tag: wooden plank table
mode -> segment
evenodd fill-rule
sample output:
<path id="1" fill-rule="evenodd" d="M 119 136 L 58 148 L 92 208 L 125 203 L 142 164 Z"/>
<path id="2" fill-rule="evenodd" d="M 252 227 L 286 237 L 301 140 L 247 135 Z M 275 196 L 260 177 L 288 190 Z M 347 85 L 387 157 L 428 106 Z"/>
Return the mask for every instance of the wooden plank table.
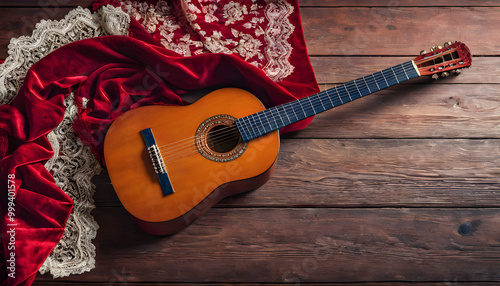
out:
<path id="1" fill-rule="evenodd" d="M 100 227 L 95 243 L 97 249 L 96 268 L 88 273 L 55 280 L 46 275 L 37 277 L 35 285 L 104 285 L 121 284 L 136 285 L 213 284 L 298 283 L 346 285 L 498 285 L 500 281 L 500 116 L 500 37 L 496 31 L 500 24 L 500 3 L 496 1 L 428 1 L 396 0 L 384 1 L 302 0 L 300 4 L 305 36 L 315 73 L 322 89 L 345 82 L 413 58 L 423 49 L 451 40 L 461 40 L 469 46 L 474 56 L 473 66 L 459 76 L 433 82 L 429 79 L 416 79 L 318 115 L 307 129 L 283 137 L 276 172 L 269 182 L 258 190 L 223 200 L 189 228 L 173 236 L 157 237 L 146 234 L 133 225 L 115 195 L 106 172 L 94 179 L 97 188 L 95 198 L 97 208 L 93 213 Z M 90 6 L 91 0 L 9 0 L 0 2 L 0 58 L 5 58 L 9 38 L 29 33 L 41 18 L 61 19 L 75 5 Z"/>

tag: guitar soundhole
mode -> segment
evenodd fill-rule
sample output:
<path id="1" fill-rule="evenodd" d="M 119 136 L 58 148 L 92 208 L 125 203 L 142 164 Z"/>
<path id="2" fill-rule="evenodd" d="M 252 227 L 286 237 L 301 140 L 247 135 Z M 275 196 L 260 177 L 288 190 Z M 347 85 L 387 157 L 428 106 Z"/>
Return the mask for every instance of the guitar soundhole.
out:
<path id="1" fill-rule="evenodd" d="M 196 145 L 198 152 L 206 158 L 213 161 L 220 162 L 226 162 L 234 160 L 243 154 L 248 144 L 247 142 L 243 142 L 241 135 L 235 124 L 236 118 L 228 115 L 216 115 L 204 121 L 198 128 L 196 132 L 195 139 Z"/>
<path id="2" fill-rule="evenodd" d="M 242 140 L 239 132 L 235 125 L 217 125 L 208 131 L 206 139 L 209 148 L 217 153 L 227 153 L 235 149 Z"/>

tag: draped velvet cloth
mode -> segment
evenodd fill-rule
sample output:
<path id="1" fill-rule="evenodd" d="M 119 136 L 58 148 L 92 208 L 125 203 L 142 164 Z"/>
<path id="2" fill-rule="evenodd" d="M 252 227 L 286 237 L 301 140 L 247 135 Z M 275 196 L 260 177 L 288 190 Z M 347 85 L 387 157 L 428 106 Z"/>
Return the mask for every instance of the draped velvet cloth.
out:
<path id="1" fill-rule="evenodd" d="M 228 86 L 244 88 L 256 95 L 267 106 L 281 104 L 316 92 L 313 85 L 296 83 L 294 95 L 268 78 L 263 71 L 234 56 L 222 54 L 206 54 L 190 57 L 182 57 L 163 48 L 130 37 L 118 36 L 109 36 L 80 41 L 64 46 L 35 64 L 29 72 L 17 97 L 11 105 L 0 106 L 0 156 L 2 201 L 5 206 L 9 174 L 15 174 L 15 260 L 15 278 L 7 280 L 13 284 L 22 283 L 31 284 L 38 268 L 63 234 L 64 225 L 72 206 L 72 201 L 55 184 L 53 179 L 43 165 L 53 154 L 46 135 L 61 122 L 64 112 L 64 100 L 73 90 L 80 109 L 79 117 L 75 122 L 75 130 L 83 141 L 91 146 L 98 158 L 102 158 L 102 144 L 109 124 L 126 111 L 139 106 L 155 104 L 183 104 L 182 95 L 199 89 Z M 2 207 L 2 232 L 6 233 L 10 228 L 6 210 Z M 13 251 L 8 249 L 9 237 L 5 236 L 3 240 L 4 264 Z M 288 131 L 304 128 L 310 121 L 304 121 L 288 127 Z M 2 276 L 6 276 L 5 267 L 2 267 Z"/>
<path id="2" fill-rule="evenodd" d="M 54 155 L 46 135 L 60 123 L 64 114 L 64 99 L 73 91 L 80 113 L 73 126 L 81 140 L 92 148 L 94 154 L 103 162 L 102 145 L 108 127 L 115 119 L 128 110 L 144 105 L 161 104 L 184 105 L 182 97 L 191 92 L 205 89 L 230 86 L 246 89 L 256 95 L 267 108 L 319 92 L 307 55 L 300 28 L 300 16 L 295 19 L 298 33 L 294 39 L 298 54 L 290 59 L 297 69 L 285 80 L 277 83 L 269 78 L 263 70 L 235 55 L 207 53 L 185 57 L 164 48 L 159 41 L 146 32 L 139 22 L 132 19 L 129 36 L 107 36 L 78 41 L 64 46 L 42 59 L 30 69 L 16 98 L 10 105 L 0 105 L 0 158 L 1 222 L 3 246 L 0 250 L 0 280 L 3 285 L 31 285 L 39 268 L 63 234 L 66 221 L 73 206 L 72 200 L 57 187 L 51 175 L 44 167 L 44 163 Z M 311 122 L 311 118 L 281 129 L 282 133 L 304 128 Z M 16 203 L 12 209 L 6 208 L 10 199 Z M 297 7 L 297 1 L 290 1 Z M 14 271 L 14 276 L 6 277 Z"/>

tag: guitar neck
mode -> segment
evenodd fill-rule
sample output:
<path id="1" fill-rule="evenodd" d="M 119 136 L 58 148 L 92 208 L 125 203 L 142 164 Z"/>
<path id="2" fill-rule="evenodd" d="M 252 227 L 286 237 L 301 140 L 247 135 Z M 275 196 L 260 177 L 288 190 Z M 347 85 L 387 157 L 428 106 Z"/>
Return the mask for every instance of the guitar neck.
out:
<path id="1" fill-rule="evenodd" d="M 297 100 L 270 108 L 254 114 L 236 120 L 236 125 L 239 130 L 244 141 L 248 141 L 252 139 L 263 135 L 317 114 L 349 102 L 380 90 L 419 76 L 419 73 L 412 60 L 363 77 L 329 89 L 313 95 Z"/>

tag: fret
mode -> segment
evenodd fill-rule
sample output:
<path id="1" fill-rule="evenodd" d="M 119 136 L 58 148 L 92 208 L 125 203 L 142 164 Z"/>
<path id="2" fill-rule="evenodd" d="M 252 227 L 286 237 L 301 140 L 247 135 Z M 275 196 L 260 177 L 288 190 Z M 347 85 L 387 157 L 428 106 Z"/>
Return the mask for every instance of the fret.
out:
<path id="1" fill-rule="evenodd" d="M 372 75 L 373 79 L 374 79 L 375 83 L 377 86 L 378 90 L 381 90 L 380 86 L 379 86 L 375 77 L 373 73 Z"/>
<path id="2" fill-rule="evenodd" d="M 286 126 L 291 123 L 292 123 L 292 122 L 289 117 L 288 114 L 288 112 L 286 112 L 285 107 L 285 105 L 281 105 L 281 106 L 283 110 L 282 114 L 283 113 L 286 115 L 288 122 L 287 124 L 286 122 L 284 126 Z"/>
<path id="3" fill-rule="evenodd" d="M 387 86 L 386 87 L 386 88 L 390 86 L 384 74 L 384 71 L 381 71 L 380 73 L 382 76 Z"/>
<path id="4" fill-rule="evenodd" d="M 303 101 L 296 101 L 299 106 L 300 106 L 304 116 L 303 118 L 307 118 L 307 115 L 301 103 Z"/>
<path id="5" fill-rule="evenodd" d="M 238 129 L 239 130 L 242 137 L 243 141 L 247 141 L 249 137 L 247 134 L 248 129 L 246 125 L 243 123 L 245 118 L 241 118 L 240 120 L 236 120 L 235 123 Z"/>
<path id="6" fill-rule="evenodd" d="M 267 115 L 267 113 L 265 113 L 266 120 L 268 125 L 269 125 L 269 130 L 273 130 L 273 126 L 272 128 L 271 123 Z"/>
<path id="7" fill-rule="evenodd" d="M 358 90 L 359 89 L 361 96 L 365 96 L 371 93 L 370 89 L 369 88 L 364 79 L 362 77 L 363 81 L 361 81 L 358 79 L 354 82 L 358 81 L 357 86 Z"/>
<path id="8" fill-rule="evenodd" d="M 340 100 L 341 104 L 345 104 L 344 103 L 342 99 L 341 96 L 338 91 L 338 88 L 336 87 L 334 87 L 338 97 Z"/>
<path id="9" fill-rule="evenodd" d="M 391 69 L 389 69 L 385 70 L 386 74 L 385 74 L 387 81 L 390 87 L 391 86 L 398 84 L 397 78 L 393 74 Z"/>
<path id="10" fill-rule="evenodd" d="M 364 76 L 363 79 L 365 83 L 365 84 L 367 87 L 370 93 L 372 93 L 372 92 L 368 84 L 367 85 L 366 79 Z"/>
<path id="11" fill-rule="evenodd" d="M 279 126 L 276 116 L 273 113 L 273 112 L 275 109 L 273 108 L 269 110 L 269 112 L 271 116 L 271 117 L 274 121 L 274 123 L 276 127 L 276 129 L 279 129 L 280 128 L 280 124 Z"/>
<path id="12" fill-rule="evenodd" d="M 286 126 L 286 124 L 285 124 L 281 115 L 279 112 L 279 109 L 278 111 L 279 105 L 276 109 L 276 114 L 280 120 L 282 124 L 281 126 Z"/>
<path id="13" fill-rule="evenodd" d="M 332 106 L 331 107 L 331 108 L 335 107 L 335 105 L 332 100 L 331 96 L 329 95 L 328 90 L 324 91 L 326 92 L 326 96 L 327 96 Z"/>
<path id="14" fill-rule="evenodd" d="M 295 108 L 293 108 L 293 103 L 289 104 L 286 105 L 289 106 L 290 106 L 292 111 L 293 111 L 295 118 L 295 120 L 291 122 L 296 122 L 300 120 L 295 111 Z"/>
<path id="15" fill-rule="evenodd" d="M 248 121 L 248 118 L 244 117 L 241 122 L 240 126 L 244 126 L 243 130 L 246 138 L 251 138 L 252 134 L 251 133 L 251 129 L 249 125 L 249 124 L 245 123 Z M 235 122 L 239 123 L 240 121 L 238 120 Z M 241 128 L 238 129 L 241 131 Z M 243 139 L 245 139 L 244 137 Z"/>
<path id="16" fill-rule="evenodd" d="M 257 115 L 256 116 L 260 123 L 260 125 L 263 129 L 264 127 L 264 132 L 265 130 L 265 128 L 263 123 L 262 122 L 261 117 L 262 113 L 260 112 L 255 114 Z M 259 128 L 260 131 L 260 126 Z"/>
<path id="17" fill-rule="evenodd" d="M 311 97 L 313 96 L 309 96 L 308 98 L 307 96 L 310 106 L 311 104 L 312 111 L 313 109 L 313 114 L 317 114 L 314 108 L 314 106 L 311 101 Z"/>
<path id="18" fill-rule="evenodd" d="M 259 114 L 258 113 L 253 115 L 252 118 L 254 123 L 255 129 L 255 134 L 259 136 L 263 134 L 262 125 L 263 124 L 259 124 L 259 121 L 257 119 L 259 118 Z"/>
<path id="19" fill-rule="evenodd" d="M 258 129 L 258 133 L 262 135 L 263 134 L 265 134 L 269 132 L 270 131 L 266 129 L 264 123 L 262 122 L 263 114 L 266 114 L 262 111 L 257 113 L 256 114 L 256 119 L 258 119 L 258 123 L 257 123 Z M 257 120 L 255 121 L 257 122 Z"/>
<path id="20" fill-rule="evenodd" d="M 253 125 L 250 119 L 252 118 L 247 118 L 247 120 L 248 126 L 247 124 L 249 131 L 249 135 L 255 137 L 257 137 L 255 131 L 255 129 L 250 127 Z"/>
<path id="21" fill-rule="evenodd" d="M 391 71 L 392 71 L 398 84 L 400 83 L 395 72 L 394 71 L 394 70 L 391 66 Z"/>
<path id="22" fill-rule="evenodd" d="M 400 65 L 396 67 L 395 68 L 397 77 L 399 82 L 403 82 L 407 80 L 409 78 L 405 70 L 404 66 Z"/>
<path id="23" fill-rule="evenodd" d="M 354 85 L 355 86 L 357 91 L 361 98 L 363 95 L 360 90 L 357 84 L 356 85 L 356 80 L 353 81 Z"/>
<path id="24" fill-rule="evenodd" d="M 357 90 L 352 81 L 350 82 L 349 82 L 344 85 L 349 94 L 349 97 L 350 101 L 351 101 L 360 97 L 362 96 L 357 92 Z M 358 94 L 357 96 L 355 95 Z"/>
<path id="25" fill-rule="evenodd" d="M 267 125 L 269 125 L 269 129 L 272 130 L 276 130 L 276 128 L 279 128 L 275 121 L 273 125 L 274 118 L 271 113 L 263 111 L 260 112 L 264 112 L 264 113 L 266 116 Z"/>
<path id="26" fill-rule="evenodd" d="M 414 77 L 418 76 L 418 74 L 411 60 L 408 62 L 402 64 L 407 75 L 410 79 Z"/>
<path id="27" fill-rule="evenodd" d="M 313 102 L 315 103 L 316 107 L 317 113 L 320 113 L 328 109 L 326 107 L 324 104 L 325 99 L 324 98 L 321 93 L 319 93 L 315 95 L 312 96 L 314 97 Z"/>
<path id="28" fill-rule="evenodd" d="M 412 63 L 410 62 L 401 65 L 405 75 L 405 80 L 411 79 L 412 78 L 419 75 L 415 75 L 415 68 L 414 68 Z"/>
<path id="29" fill-rule="evenodd" d="M 352 101 L 352 99 L 348 89 L 347 88 L 347 84 L 342 85 L 344 86 L 344 88 L 346 91 L 349 97 L 350 101 Z"/>
<path id="30" fill-rule="evenodd" d="M 403 64 L 400 64 L 401 67 L 405 75 L 407 80 L 409 79 L 409 77 L 406 71 L 406 69 L 405 69 Z"/>
<path id="31" fill-rule="evenodd" d="M 319 93 L 317 97 L 318 97 L 318 99 L 320 102 L 322 107 L 322 111 L 328 110 L 327 109 L 323 103 L 323 99 L 321 97 L 321 93 Z"/>
<path id="32" fill-rule="evenodd" d="M 404 77 L 405 76 L 401 77 L 401 71 L 398 70 L 400 69 L 396 66 L 397 67 L 391 67 L 391 79 L 393 76 L 395 81 L 394 83 L 390 82 L 391 86 L 398 84 L 403 81 L 405 80 Z"/>
<path id="33" fill-rule="evenodd" d="M 323 103 L 323 98 L 322 100 L 321 94 L 317 94 L 312 96 L 313 98 L 314 96 L 313 101 L 316 107 L 316 109 L 315 107 L 316 113 L 320 113 L 326 110 L 326 109 Z"/>
<path id="34" fill-rule="evenodd" d="M 412 62 L 412 60 L 393 67 L 392 67 L 326 90 L 311 96 L 294 101 L 259 112 L 236 120 L 236 125 L 241 134 L 243 140 L 247 141 L 296 122 L 324 111 L 351 101 L 382 89 L 419 76 L 418 72 Z"/>

